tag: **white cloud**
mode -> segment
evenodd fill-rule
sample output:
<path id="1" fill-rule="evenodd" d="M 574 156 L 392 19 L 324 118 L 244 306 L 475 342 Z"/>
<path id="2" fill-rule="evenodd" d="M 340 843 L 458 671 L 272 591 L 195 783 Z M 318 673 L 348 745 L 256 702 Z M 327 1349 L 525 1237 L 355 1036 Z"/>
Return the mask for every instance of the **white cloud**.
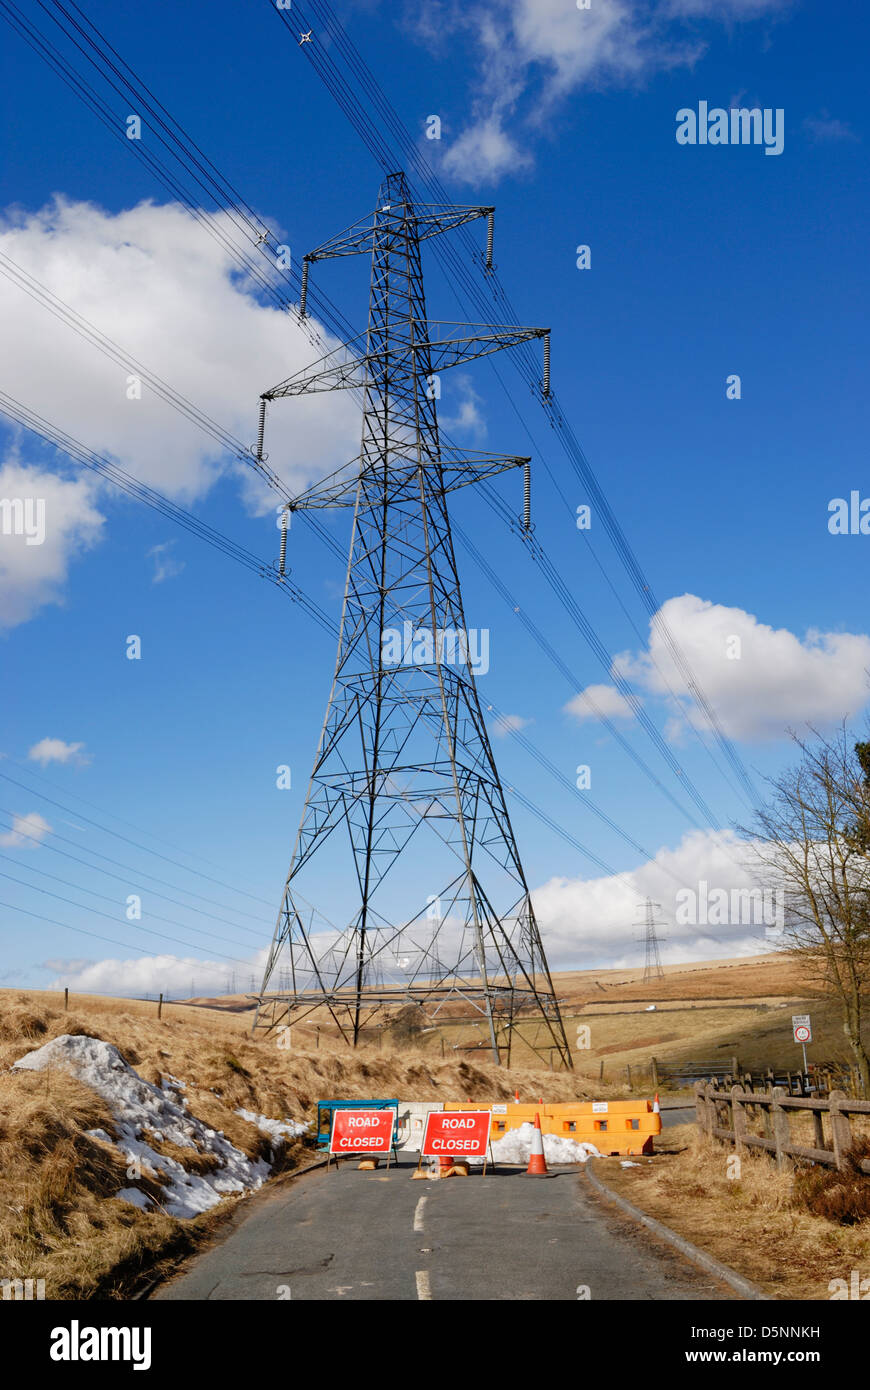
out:
<path id="1" fill-rule="evenodd" d="M 28 759 L 36 761 L 45 766 L 52 762 L 58 762 L 64 764 L 71 762 L 80 765 L 90 762 L 90 757 L 82 751 L 85 745 L 81 742 L 69 743 L 57 738 L 46 737 L 32 746 L 27 755 Z"/>
<path id="2" fill-rule="evenodd" d="M 448 177 L 455 177 L 465 182 L 476 184 L 488 181 L 497 181 L 510 171 L 515 173 L 532 166 L 531 157 L 504 128 L 505 113 L 499 110 L 492 110 L 481 115 L 477 123 L 466 128 L 446 150 L 443 161 L 444 171 Z"/>
<path id="3" fill-rule="evenodd" d="M 827 110 L 822 110 L 818 116 L 808 116 L 802 121 L 802 126 L 813 144 L 845 142 L 858 143 L 859 137 L 848 123 L 837 118 L 831 116 Z"/>
<path id="4" fill-rule="evenodd" d="M 507 737 L 510 733 L 520 731 L 535 721 L 516 714 L 497 715 L 492 722 L 492 732 L 495 737 L 502 738 Z"/>
<path id="5" fill-rule="evenodd" d="M 660 905 L 661 935 L 666 938 L 660 952 L 664 963 L 755 954 L 777 943 L 766 936 L 763 922 L 733 920 L 729 926 L 676 925 L 677 893 L 687 887 L 697 893 L 700 882 L 730 891 L 761 887 L 758 869 L 747 846 L 730 831 L 691 831 L 675 849 L 660 848 L 654 859 L 623 875 L 590 879 L 555 877 L 534 891 L 533 899 L 549 964 L 555 969 L 612 966 L 616 968 L 643 965 L 644 949 L 641 905 L 648 896 Z"/>
<path id="6" fill-rule="evenodd" d="M 185 563 L 176 559 L 171 553 L 175 541 L 169 541 L 158 544 L 146 551 L 146 556 L 154 560 L 154 572 L 152 578 L 152 584 L 161 583 L 180 574 L 185 567 Z"/>
<path id="7" fill-rule="evenodd" d="M 44 538 L 41 544 L 29 544 L 25 533 L 4 535 L 0 552 L 0 628 L 14 626 L 27 620 L 45 604 L 63 602 L 63 588 L 71 562 L 96 544 L 100 537 L 104 520 L 96 504 L 97 492 L 90 477 L 69 478 L 60 476 L 40 466 L 26 466 L 14 451 L 0 466 L 0 499 L 28 501 L 32 499 L 44 507 Z"/>
<path id="8" fill-rule="evenodd" d="M 36 848 L 44 837 L 51 832 L 52 828 L 48 822 L 37 812 L 32 812 L 25 815 L 14 814 L 13 819 L 12 830 L 0 834 L 0 846 L 8 848 L 16 847 L 29 848 Z"/>
<path id="9" fill-rule="evenodd" d="M 442 429 L 451 433 L 460 432 L 480 442 L 485 439 L 487 431 L 486 421 L 480 409 L 482 402 L 470 376 L 463 373 L 455 374 L 452 382 L 458 397 L 453 413 L 443 410 L 438 418 Z"/>
<path id="10" fill-rule="evenodd" d="M 247 960 L 236 964 L 192 957 L 184 958 L 169 954 L 126 959 L 105 959 L 97 961 L 74 960 L 69 962 L 46 960 L 45 967 L 59 972 L 46 987 L 52 989 L 67 987 L 74 992 L 140 997 L 146 994 L 156 995 L 161 992 L 174 998 L 190 997 L 192 987 L 197 995 L 226 993 L 234 971 L 236 993 L 249 992 L 252 975 L 259 989 L 267 951 L 263 949 Z"/>
<path id="11" fill-rule="evenodd" d="M 867 635 L 809 630 L 803 639 L 784 628 L 774 629 L 741 608 L 721 606 L 688 593 L 668 600 L 659 611 L 715 711 L 727 736 L 757 742 L 782 738 L 789 728 L 808 724 L 824 726 L 860 714 L 870 697 L 867 674 L 870 669 L 870 639 Z M 649 648 L 641 654 L 620 653 L 613 665 L 624 677 L 643 683 L 652 694 L 666 694 L 668 684 L 679 698 L 688 718 L 700 728 L 704 722 L 672 657 L 657 617 L 652 620 Z"/>
<path id="12" fill-rule="evenodd" d="M 475 97 L 470 104 L 470 120 L 443 152 L 444 169 L 450 175 L 470 183 L 495 182 L 507 173 L 527 169 L 533 160 L 525 146 L 530 134 L 550 117 L 554 103 L 578 89 L 636 85 L 657 72 L 678 66 L 690 67 L 705 53 L 708 41 L 697 21 L 718 25 L 785 13 L 791 0 L 664 0 L 658 5 L 645 0 L 593 0 L 588 9 L 579 9 L 573 0 L 478 0 L 470 5 L 438 4 L 430 0 L 424 21 L 413 25 L 420 39 L 442 52 L 448 42 L 474 46 L 478 60 Z"/>
<path id="13" fill-rule="evenodd" d="M 761 886 L 754 851 L 730 831 L 692 831 L 675 848 L 661 847 L 653 859 L 622 875 L 589 879 L 561 876 L 552 878 L 533 891 L 534 904 L 549 963 L 553 969 L 636 966 L 643 963 L 644 947 L 639 907 L 648 896 L 660 905 L 662 956 L 664 963 L 752 955 L 782 944 L 766 935 L 764 925 L 753 920 L 713 926 L 676 925 L 677 893 L 687 887 L 697 892 L 702 881 L 712 889 L 743 890 Z M 266 947 L 239 964 L 165 954 L 129 960 L 111 958 L 98 961 L 45 961 L 57 976 L 48 988 L 68 987 L 75 991 L 121 995 L 170 994 L 177 998 L 190 995 L 192 983 L 197 994 L 224 993 L 233 970 L 237 992 L 247 992 L 252 975 L 258 989 L 267 953 Z M 448 918 L 441 924 L 439 941 L 446 960 L 466 934 Z M 423 922 L 405 934 L 404 949 L 408 961 L 418 962 L 418 942 L 428 941 L 428 925 Z M 318 940 L 321 953 L 334 942 L 335 933 L 323 933 Z M 402 974 L 403 967 L 385 956 L 384 967 Z"/>
<path id="14" fill-rule="evenodd" d="M 587 687 L 575 696 L 563 707 L 563 711 L 569 714 L 579 721 L 600 718 L 604 716 L 611 718 L 632 719 L 636 716 L 630 702 L 613 686 L 602 684 L 594 684 Z"/>
<path id="15" fill-rule="evenodd" d="M 246 444 L 255 439 L 259 393 L 320 357 L 292 314 L 260 304 L 225 248 L 207 235 L 181 206 L 144 203 L 116 214 L 59 198 L 37 213 L 7 212 L 0 222 L 0 249 L 109 337 Z M 111 361 L 3 276 L 0 280 L 0 312 L 5 326 L 0 347 L 0 373 L 5 391 L 98 452 L 109 456 L 138 479 L 188 506 L 204 495 L 223 471 L 240 476 L 249 508 L 266 516 L 274 500 L 250 468 L 228 460 L 219 445 L 142 385 L 142 399 L 128 399 L 128 369 Z M 29 469 L 15 458 L 4 465 L 12 474 L 0 478 L 0 499 L 16 486 L 49 488 L 46 540 L 43 545 L 5 545 L 1 621 L 9 625 L 25 620 L 45 602 L 58 602 L 70 560 L 98 538 L 108 485 L 62 463 L 63 475 L 50 484 L 44 465 Z M 270 409 L 266 441 L 271 468 L 296 490 L 337 467 L 358 452 L 359 412 L 350 392 L 280 401 Z M 271 525 L 263 532 L 264 555 L 274 540 Z"/>

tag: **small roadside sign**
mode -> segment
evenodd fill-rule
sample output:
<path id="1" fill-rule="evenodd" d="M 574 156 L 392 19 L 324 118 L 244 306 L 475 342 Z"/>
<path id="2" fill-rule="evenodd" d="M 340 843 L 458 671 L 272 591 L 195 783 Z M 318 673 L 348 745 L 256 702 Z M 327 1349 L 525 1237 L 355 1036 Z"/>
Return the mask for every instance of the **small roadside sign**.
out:
<path id="1" fill-rule="evenodd" d="M 489 1141 L 491 1122 L 491 1112 L 487 1110 L 470 1112 L 429 1112 L 421 1150 L 421 1156 L 439 1157 L 451 1155 L 465 1158 L 486 1156 Z"/>
<path id="2" fill-rule="evenodd" d="M 810 1015 L 798 1015 L 792 1017 L 793 1033 L 795 1043 L 804 1044 L 812 1042 L 812 1036 L 811 1019 Z"/>
<path id="3" fill-rule="evenodd" d="M 334 1110 L 329 1146 L 329 1154 L 389 1154 L 392 1146 L 395 1113 L 392 1109 L 372 1110 Z"/>

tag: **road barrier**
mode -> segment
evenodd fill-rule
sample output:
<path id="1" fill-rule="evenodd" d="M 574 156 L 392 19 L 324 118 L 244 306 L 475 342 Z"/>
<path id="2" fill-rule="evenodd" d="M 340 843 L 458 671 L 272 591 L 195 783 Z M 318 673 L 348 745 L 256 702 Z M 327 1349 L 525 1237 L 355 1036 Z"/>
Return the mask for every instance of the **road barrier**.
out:
<path id="1" fill-rule="evenodd" d="M 444 1102 L 444 1110 L 488 1110 L 492 1111 L 490 1138 L 494 1140 L 501 1138 L 510 1130 L 518 1128 L 525 1122 L 534 1124 L 536 1114 L 540 1116 L 540 1125 L 543 1133 L 572 1139 L 580 1143 L 592 1143 L 603 1155 L 616 1154 L 632 1155 L 653 1153 L 653 1137 L 661 1133 L 662 1123 L 660 1113 L 654 1111 L 653 1103 L 647 1100 L 629 1100 L 530 1104 L 511 1102 L 483 1104 Z"/>
<path id="2" fill-rule="evenodd" d="M 396 1142 L 397 1149 L 412 1152 L 419 1152 L 422 1144 L 428 1114 L 432 1112 L 441 1112 L 444 1108 L 443 1102 L 427 1101 L 420 1102 L 400 1100 L 398 1104 L 398 1128 Z"/>
<path id="3" fill-rule="evenodd" d="M 328 1150 L 333 1127 L 334 1112 L 348 1110 L 379 1110 L 392 1109 L 394 1113 L 394 1136 L 398 1128 L 398 1098 L 376 1098 L 373 1099 L 318 1100 L 315 1133 L 317 1149 Z"/>

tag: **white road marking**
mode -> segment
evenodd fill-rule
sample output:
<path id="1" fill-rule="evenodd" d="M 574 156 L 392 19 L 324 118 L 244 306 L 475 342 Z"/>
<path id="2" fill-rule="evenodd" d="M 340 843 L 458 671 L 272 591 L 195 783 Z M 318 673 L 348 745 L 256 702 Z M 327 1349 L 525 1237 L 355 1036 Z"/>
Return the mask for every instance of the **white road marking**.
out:
<path id="1" fill-rule="evenodd" d="M 416 1232 L 423 1232 L 424 1228 L 423 1223 L 423 1211 L 427 1200 L 427 1196 L 423 1194 L 419 1199 L 415 1209 L 413 1224 L 413 1230 Z"/>
<path id="2" fill-rule="evenodd" d="M 432 1297 L 430 1285 L 429 1271 L 418 1271 L 415 1276 L 418 1299 L 422 1301 L 431 1301 Z"/>

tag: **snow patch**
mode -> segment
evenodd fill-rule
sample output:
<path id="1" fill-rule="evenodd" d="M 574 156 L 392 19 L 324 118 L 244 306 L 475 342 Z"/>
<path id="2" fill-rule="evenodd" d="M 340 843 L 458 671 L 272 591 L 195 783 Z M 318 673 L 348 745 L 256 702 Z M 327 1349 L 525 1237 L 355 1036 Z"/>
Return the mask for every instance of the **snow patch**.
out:
<path id="1" fill-rule="evenodd" d="M 527 1164 L 530 1156 L 535 1126 L 527 1121 L 516 1128 L 509 1130 L 500 1138 L 492 1141 L 491 1147 L 494 1161 L 509 1164 Z M 548 1164 L 571 1164 L 585 1162 L 591 1157 L 600 1156 L 598 1149 L 593 1144 L 544 1133 L 543 1138 L 544 1155 Z"/>
<path id="2" fill-rule="evenodd" d="M 297 1122 L 287 1118 L 281 1122 L 255 1113 L 245 1109 L 236 1109 L 234 1113 L 254 1125 L 263 1133 L 269 1136 L 272 1140 L 273 1150 L 280 1148 L 288 1139 L 296 1138 L 305 1133 L 311 1126 L 306 1122 Z"/>
<path id="3" fill-rule="evenodd" d="M 89 1132 L 117 1147 L 129 1164 L 137 1163 L 164 1186 L 161 1206 L 173 1217 L 190 1218 L 217 1205 L 224 1195 L 257 1189 L 268 1175 L 271 1166 L 263 1161 L 252 1162 L 222 1134 L 199 1121 L 186 1110 L 186 1101 L 171 1090 L 148 1083 L 123 1060 L 117 1048 L 101 1040 L 83 1036 L 61 1035 L 18 1060 L 11 1070 L 40 1071 L 50 1066 L 65 1067 L 107 1101 L 119 1134 L 115 1141 L 102 1131 Z M 146 1131 L 155 1141 L 168 1141 L 180 1147 L 215 1156 L 220 1162 L 213 1172 L 201 1175 L 188 1172 L 179 1161 L 156 1152 L 145 1137 Z M 136 1188 L 122 1189 L 116 1196 L 140 1206 L 149 1200 Z"/>
<path id="4" fill-rule="evenodd" d="M 136 1188 L 126 1188 L 118 1191 L 114 1196 L 118 1199 L 126 1201 L 143 1210 L 147 1210 L 152 1206 L 152 1202 L 148 1195 Z"/>

